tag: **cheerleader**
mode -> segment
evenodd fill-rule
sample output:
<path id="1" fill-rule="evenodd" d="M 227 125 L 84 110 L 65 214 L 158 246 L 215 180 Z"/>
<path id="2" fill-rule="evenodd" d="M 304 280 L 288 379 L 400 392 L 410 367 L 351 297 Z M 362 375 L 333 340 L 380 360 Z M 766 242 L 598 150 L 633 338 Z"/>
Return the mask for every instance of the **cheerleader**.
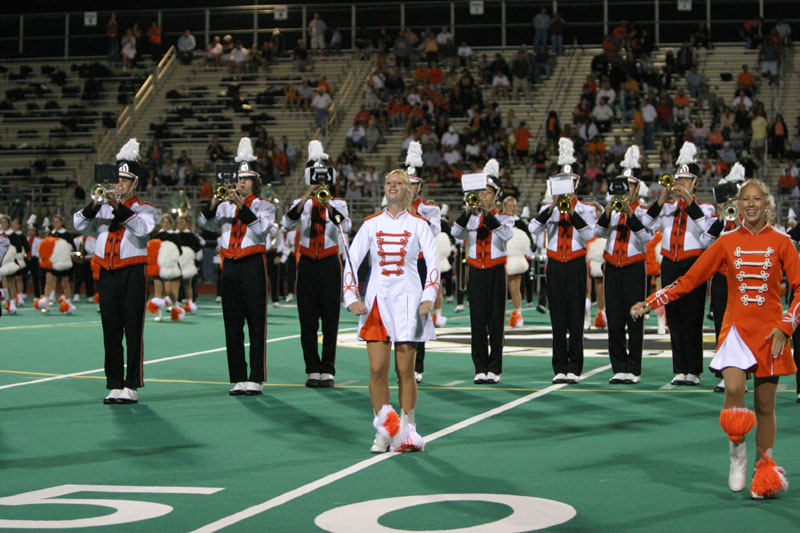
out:
<path id="1" fill-rule="evenodd" d="M 516 216 L 517 210 L 517 201 L 512 195 L 503 200 L 503 214 L 512 218 L 514 224 L 512 236 L 506 244 L 507 258 L 506 268 L 508 277 L 508 286 L 512 301 L 513 310 L 508 323 L 509 327 L 514 328 L 524 327 L 524 320 L 521 312 L 522 304 L 521 284 L 523 275 L 528 271 L 530 266 L 528 260 L 532 255 L 531 243 L 532 241 L 526 225 Z"/>
<path id="2" fill-rule="evenodd" d="M 162 321 L 162 315 L 165 307 L 172 321 L 179 321 L 184 318 L 185 312 L 178 304 L 178 297 L 181 280 L 179 236 L 174 227 L 174 222 L 170 214 L 163 214 L 160 219 L 160 230 L 154 234 L 148 244 L 148 275 L 153 279 L 154 289 L 154 295 L 147 305 L 148 312 L 155 315 L 154 321 L 158 322 Z"/>
<path id="3" fill-rule="evenodd" d="M 49 236 L 45 238 L 40 246 L 40 267 L 45 273 L 45 283 L 43 295 L 40 299 L 34 301 L 34 307 L 45 313 L 49 312 L 50 305 L 54 304 L 56 291 L 60 282 L 63 294 L 59 297 L 59 311 L 63 314 L 71 314 L 75 309 L 71 302 L 72 294 L 71 280 L 73 269 L 72 253 L 76 252 L 73 237 L 64 227 L 64 218 L 58 214 L 53 216 L 53 228 Z"/>
<path id="4" fill-rule="evenodd" d="M 12 315 L 17 313 L 17 306 L 21 304 L 18 299 L 19 292 L 16 278 L 17 274 L 22 268 L 19 263 L 19 256 L 22 252 L 11 228 L 11 222 L 8 216 L 4 215 L 0 217 L 0 234 L 3 234 L 9 245 L 0 266 L 0 276 L 2 276 L 3 285 L 7 292 L 7 301 L 5 305 L 5 310 Z"/>
<path id="5" fill-rule="evenodd" d="M 605 260 L 604 281 L 609 353 L 613 374 L 609 381 L 613 384 L 635 384 L 640 382 L 644 325 L 644 319 L 631 317 L 627 310 L 646 293 L 646 246 L 653 238 L 653 233 L 640 222 L 646 211 L 639 203 L 640 188 L 645 187 L 640 181 L 639 149 L 636 145 L 629 147 L 621 164 L 623 170 L 622 175 L 618 177 L 627 181 L 629 189 L 628 195 L 622 199 L 616 198 L 617 202 L 621 201 L 622 210 L 612 208 L 613 201 L 609 201 L 598 221 L 595 232 L 598 237 L 606 239 L 603 254 Z"/>
<path id="6" fill-rule="evenodd" d="M 16 261 L 20 268 L 13 277 L 13 281 L 16 285 L 17 297 L 17 305 L 22 306 L 25 302 L 25 286 L 24 279 L 27 267 L 27 260 L 30 250 L 30 244 L 26 237 L 22 232 L 20 228 L 20 220 L 14 217 L 11 221 L 11 233 L 9 237 L 12 243 L 17 248 Z"/>
<path id="7" fill-rule="evenodd" d="M 234 384 L 229 394 L 233 396 L 246 395 L 259 395 L 263 393 L 262 382 L 267 380 L 266 359 L 266 334 L 267 322 L 266 305 L 267 291 L 266 240 L 275 218 L 275 206 L 268 200 L 256 196 L 254 191 L 259 190 L 260 182 L 256 158 L 253 154 L 251 140 L 246 137 L 240 140 L 235 160 L 238 164 L 236 187 L 230 190 L 225 200 L 221 202 L 216 196 L 212 199 L 209 207 L 203 209 L 197 221 L 201 228 L 220 233 L 218 241 L 223 263 L 220 285 L 230 382 Z M 244 327 L 247 322 L 250 344 L 250 371 L 248 375 L 244 347 Z"/>
<path id="8" fill-rule="evenodd" d="M 585 301 L 584 330 L 605 328 L 607 324 L 604 283 L 604 252 L 607 238 L 595 236 L 586 243 L 587 258 L 587 296 Z M 593 323 L 591 318 L 592 288 L 596 296 L 598 310 Z M 603 212 L 603 208 L 595 202 L 591 202 L 595 209 L 595 219 L 599 218 Z"/>
<path id="9" fill-rule="evenodd" d="M 437 254 L 433 236 L 427 220 L 409 210 L 411 185 L 407 172 L 399 169 L 389 173 L 385 180 L 386 209 L 366 219 L 353 240 L 344 273 L 343 299 L 345 307 L 359 317 L 358 339 L 366 341 L 370 365 L 369 393 L 375 415 L 373 423 L 377 431 L 371 450 L 374 454 L 390 451 L 416 451 L 424 449 L 424 442 L 416 431 L 415 416 L 417 389 L 414 373 L 416 344 L 435 338 L 433 321 L 430 315 L 440 283 Z M 395 366 L 398 378 L 398 391 L 401 413 L 399 417 L 389 403 L 388 377 L 392 342 L 395 347 Z M 371 264 L 364 301 L 360 301 L 356 268 L 369 253 Z M 416 267 L 419 251 L 423 254 L 427 267 L 425 282 L 421 284 Z"/>
<path id="10" fill-rule="evenodd" d="M 643 225 L 652 231 L 663 230 L 661 276 L 663 285 L 668 285 L 687 272 L 707 246 L 704 234 L 710 227 L 715 210 L 710 204 L 699 203 L 694 195 L 700 168 L 695 159 L 697 149 L 691 142 L 684 142 L 677 161 L 678 170 L 674 177 L 676 183 L 655 201 L 642 218 Z M 706 285 L 702 284 L 688 297 L 666 305 L 666 318 L 669 324 L 670 341 L 672 352 L 674 377 L 670 384 L 695 386 L 699 384 L 703 358 L 702 331 L 705 308 Z"/>
<path id="11" fill-rule="evenodd" d="M 9 238 L 3 232 L 0 227 L 0 269 L 2 269 L 2 266 L 5 259 L 11 246 Z M 0 307 L 0 316 L 2 316 L 2 307 Z"/>
<path id="12" fill-rule="evenodd" d="M 657 302 L 667 304 L 689 294 L 720 269 L 724 268 L 728 286 L 728 300 L 716 353 L 709 366 L 710 370 L 725 378 L 725 401 L 719 420 L 723 430 L 728 434 L 730 458 L 729 487 L 732 491 L 742 491 L 746 484 L 748 460 L 744 436 L 756 425 L 757 462 L 750 490 L 753 499 L 772 498 L 785 491 L 788 485 L 783 469 L 777 466 L 772 456 L 776 433 L 775 405 L 779 376 L 795 374 L 797 370 L 788 341 L 800 321 L 800 259 L 790 238 L 769 226 L 767 212 L 774 207 L 767 186 L 758 179 L 749 179 L 738 192 L 738 204 L 744 220 L 741 227 L 723 235 L 701 255 L 687 272 L 672 283 L 631 308 L 632 316 L 639 317 Z M 745 382 L 750 374 L 754 375 L 755 395 L 755 413 L 745 407 Z M 784 275 L 795 295 L 785 315 L 781 305 L 781 283 Z"/>

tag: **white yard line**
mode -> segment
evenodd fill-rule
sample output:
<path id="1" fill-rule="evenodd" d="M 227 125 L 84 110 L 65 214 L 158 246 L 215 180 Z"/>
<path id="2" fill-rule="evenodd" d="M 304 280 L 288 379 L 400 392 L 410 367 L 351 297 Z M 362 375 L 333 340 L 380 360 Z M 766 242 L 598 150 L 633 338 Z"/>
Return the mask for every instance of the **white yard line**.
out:
<path id="1" fill-rule="evenodd" d="M 315 481 L 224 518 L 197 529 L 192 533 L 212 533 L 233 525 L 319 489 L 397 455 L 397 453 L 386 453 L 377 455 Z M 514 408 L 554 391 L 564 388 L 567 384 L 557 384 L 527 395 L 428 435 L 423 439 L 428 443 L 457 431 Z M 595 369 L 583 374 L 584 379 L 612 368 L 610 364 Z"/>

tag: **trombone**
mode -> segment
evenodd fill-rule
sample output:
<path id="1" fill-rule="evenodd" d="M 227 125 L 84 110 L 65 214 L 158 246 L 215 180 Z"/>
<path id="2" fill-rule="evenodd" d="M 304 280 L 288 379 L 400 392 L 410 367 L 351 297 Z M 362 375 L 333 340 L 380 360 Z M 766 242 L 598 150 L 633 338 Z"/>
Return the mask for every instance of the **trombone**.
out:
<path id="1" fill-rule="evenodd" d="M 96 183 L 90 187 L 90 195 L 92 199 L 96 202 L 104 202 L 108 194 L 113 194 L 118 196 L 121 192 L 117 187 L 109 184 Z"/>
<path id="2" fill-rule="evenodd" d="M 673 174 L 664 172 L 658 178 L 658 182 L 666 189 L 671 191 L 675 184 L 675 178 Z"/>

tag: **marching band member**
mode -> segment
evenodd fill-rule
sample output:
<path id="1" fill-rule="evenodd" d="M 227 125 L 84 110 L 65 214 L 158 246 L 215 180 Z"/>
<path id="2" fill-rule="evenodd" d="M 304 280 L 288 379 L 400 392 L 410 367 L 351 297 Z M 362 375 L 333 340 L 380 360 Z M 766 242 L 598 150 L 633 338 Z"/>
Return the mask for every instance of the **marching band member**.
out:
<path id="1" fill-rule="evenodd" d="M 373 423 L 377 431 L 371 450 L 374 454 L 390 451 L 420 451 L 425 443 L 416 431 L 415 418 L 417 387 L 414 374 L 416 344 L 435 338 L 434 327 L 430 314 L 440 283 L 437 254 L 433 236 L 427 221 L 410 210 L 411 184 L 406 171 L 398 169 L 391 172 L 385 177 L 385 196 L 388 203 L 384 210 L 366 218 L 352 242 L 344 271 L 343 297 L 345 308 L 359 316 L 359 340 L 366 340 L 370 366 L 369 393 L 375 416 Z M 401 413 L 400 418 L 390 404 L 388 378 L 392 342 L 395 346 L 395 366 L 398 379 L 398 391 Z M 359 298 L 357 268 L 368 253 L 372 262 L 363 303 Z M 419 280 L 416 265 L 421 250 L 428 269 L 424 284 Z"/>
<path id="2" fill-rule="evenodd" d="M 192 230 L 188 214 L 183 212 L 178 214 L 176 219 L 178 243 L 180 251 L 180 265 L 182 284 L 184 290 L 185 302 L 180 308 L 186 313 L 194 312 L 196 311 L 194 283 L 198 272 L 196 261 L 197 257 L 203 246 L 203 240 Z"/>
<path id="3" fill-rule="evenodd" d="M 771 196 L 765 184 L 758 179 L 749 179 L 738 192 L 739 209 L 743 216 L 743 225 L 734 231 L 724 234 L 699 257 L 686 274 L 631 308 L 631 315 L 640 316 L 657 302 L 668 303 L 688 295 L 723 267 L 729 285 L 727 305 L 716 353 L 709 366 L 710 371 L 722 374 L 725 380 L 725 401 L 719 420 L 723 430 L 728 434 L 730 458 L 729 489 L 740 492 L 745 487 L 748 461 L 744 436 L 756 425 L 757 462 L 750 490 L 752 499 L 774 498 L 788 487 L 784 472 L 772 459 L 776 430 L 775 405 L 779 376 L 794 374 L 797 370 L 788 341 L 800 321 L 800 259 L 792 242 L 786 235 L 772 229 L 768 223 L 768 210 L 774 208 Z M 745 383 L 749 374 L 754 374 L 755 392 L 755 413 L 745 407 Z M 780 291 L 784 274 L 794 295 L 788 311 L 783 314 Z"/>
<path id="4" fill-rule="evenodd" d="M 406 157 L 404 168 L 411 183 L 411 208 L 427 221 L 435 239 L 441 232 L 441 212 L 439 207 L 435 204 L 423 201 L 422 190 L 424 184 L 423 175 L 422 148 L 420 142 L 412 141 L 409 145 Z M 415 378 L 418 384 L 422 381 L 424 369 L 425 345 L 423 341 L 417 346 L 415 368 Z M 445 326 L 446 320 L 441 314 L 441 297 L 437 294 L 438 306 L 436 300 L 434 304 L 433 319 L 435 327 Z M 427 274 L 427 266 L 421 252 L 416 263 L 420 278 L 423 283 Z"/>
<path id="5" fill-rule="evenodd" d="M 547 255 L 545 282 L 549 310 L 553 331 L 553 383 L 578 383 L 583 366 L 583 331 L 585 308 L 587 271 L 586 244 L 594 235 L 594 228 L 596 221 L 595 208 L 590 204 L 579 201 L 575 195 L 563 196 L 559 194 L 554 197 L 552 202 L 543 205 L 538 215 L 531 220 L 529 231 L 535 236 L 545 232 Z M 561 173 L 550 180 L 571 179 L 575 190 L 580 177 L 572 171 L 575 160 L 573 142 L 569 139 L 562 137 L 559 141 L 559 164 L 562 168 Z"/>
<path id="6" fill-rule="evenodd" d="M 508 323 L 509 327 L 519 328 L 525 324 L 521 313 L 522 303 L 521 285 L 523 281 L 523 276 L 527 273 L 530 266 L 528 260 L 532 255 L 532 240 L 525 224 L 516 216 L 517 208 L 517 200 L 512 196 L 508 196 L 503 201 L 503 214 L 511 217 L 514 224 L 512 236 L 506 244 L 507 252 L 507 270 L 509 290 L 512 300 L 513 310 Z"/>
<path id="7" fill-rule="evenodd" d="M 143 338 L 144 316 L 147 293 L 146 265 L 147 259 L 147 242 L 155 226 L 157 210 L 151 205 L 138 200 L 136 190 L 140 179 L 145 179 L 147 170 L 139 163 L 139 142 L 131 138 L 116 155 L 118 179 L 116 190 L 107 191 L 105 202 L 94 199 L 85 208 L 73 214 L 73 224 L 78 231 L 85 235 L 97 234 L 94 262 L 100 266 L 98 289 L 105 353 L 105 369 L 109 393 L 104 400 L 105 404 L 118 403 L 126 404 L 138 402 L 138 388 L 143 387 Z M 124 336 L 127 347 L 127 377 L 124 370 L 125 355 L 122 343 Z"/>
<path id="8" fill-rule="evenodd" d="M 3 265 L 5 259 L 11 246 L 9 239 L 0 227 L 0 265 Z M 2 316 L 2 308 L 0 305 L 0 316 Z M 3 266 L 0 266 L 1 270 Z"/>
<path id="9" fill-rule="evenodd" d="M 335 169 L 329 165 L 328 157 L 319 141 L 314 140 L 309 143 L 305 180 L 309 187 L 301 197 L 295 200 L 283 218 L 282 225 L 289 230 L 295 232 L 295 248 L 298 252 L 296 293 L 298 314 L 301 330 L 301 343 L 307 376 L 306 387 L 330 387 L 334 386 L 336 352 L 341 292 L 342 269 L 340 260 L 339 231 L 350 232 L 351 227 L 346 200 L 330 196 L 330 190 L 336 182 L 337 174 Z M 318 351 L 318 330 L 321 321 L 323 338 L 321 357 Z M 296 261 L 294 256 L 288 261 Z"/>
<path id="10" fill-rule="evenodd" d="M 639 204 L 640 188 L 645 186 L 640 182 L 639 148 L 635 145 L 629 147 L 621 164 L 624 172 L 617 178 L 627 181 L 629 191 L 626 196 L 616 195 L 607 204 L 597 223 L 594 234 L 606 240 L 603 256 L 605 260 L 604 283 L 606 312 L 608 327 L 608 345 L 613 374 L 609 382 L 635 384 L 640 382 L 644 325 L 643 317 L 633 318 L 628 311 L 646 293 L 646 245 L 654 236 L 640 221 L 647 211 Z"/>
<path id="11" fill-rule="evenodd" d="M 27 266 L 27 258 L 30 251 L 29 243 L 25 236 L 20 229 L 20 220 L 14 217 L 11 221 L 11 229 L 12 233 L 9 237 L 12 243 L 16 245 L 17 250 L 16 261 L 20 267 L 16 274 L 13 276 L 13 280 L 16 285 L 17 295 L 17 306 L 22 306 L 25 302 L 25 289 L 24 278 Z"/>
<path id="12" fill-rule="evenodd" d="M 32 284 L 32 288 L 34 299 L 38 299 L 41 295 L 42 289 L 41 276 L 39 266 L 39 250 L 42 240 L 38 235 L 38 231 L 35 225 L 36 221 L 36 215 L 31 215 L 28 220 L 27 227 L 28 250 L 27 264 Z M 26 289 L 26 284 L 23 280 L 23 293 Z"/>
<path id="13" fill-rule="evenodd" d="M 253 153 L 250 139 L 245 137 L 240 140 L 235 160 L 238 165 L 236 186 L 228 191 L 226 199 L 222 202 L 215 196 L 199 216 L 198 224 L 205 229 L 220 233 L 219 241 L 223 262 L 220 283 L 230 382 L 234 384 L 229 395 L 260 395 L 263 391 L 262 382 L 267 380 L 266 362 L 267 294 L 266 238 L 274 222 L 275 208 L 271 201 L 257 197 L 254 191 L 258 190 L 260 182 L 256 158 Z M 248 327 L 250 343 L 250 371 L 248 376 L 244 350 L 244 325 L 246 321 Z"/>
<path id="14" fill-rule="evenodd" d="M 177 304 L 181 278 L 179 238 L 174 226 L 174 222 L 170 214 L 163 214 L 160 219 L 160 230 L 154 234 L 148 244 L 148 262 L 147 273 L 153 279 L 154 289 L 154 297 L 147 303 L 147 308 L 150 313 L 156 315 L 154 319 L 157 323 L 161 321 L 164 308 L 166 307 L 172 321 L 181 321 L 185 315 L 185 311 Z"/>
<path id="15" fill-rule="evenodd" d="M 494 159 L 490 159 L 483 168 L 487 186 L 479 193 L 479 203 L 473 207 L 468 206 L 452 226 L 452 235 L 457 239 L 466 239 L 467 256 L 469 267 L 467 293 L 470 309 L 471 351 L 475 374 L 474 384 L 496 384 L 501 380 L 507 284 L 506 267 L 506 244 L 513 234 L 513 218 L 498 212 L 495 206 L 503 188 L 499 176 L 499 163 Z"/>
<path id="16" fill-rule="evenodd" d="M 681 149 L 677 162 L 678 170 L 674 177 L 675 185 L 667 189 L 650 207 L 642 219 L 642 223 L 651 231 L 662 230 L 662 248 L 661 279 L 663 287 L 669 285 L 688 270 L 705 248 L 704 233 L 710 228 L 715 210 L 710 204 L 698 203 L 694 194 L 700 169 L 695 160 L 697 150 L 694 144 L 686 141 Z M 666 317 L 669 327 L 675 377 L 671 381 L 671 385 L 687 385 L 694 386 L 699 384 L 703 358 L 702 331 L 705 308 L 706 285 L 703 284 L 687 297 L 666 306 Z"/>

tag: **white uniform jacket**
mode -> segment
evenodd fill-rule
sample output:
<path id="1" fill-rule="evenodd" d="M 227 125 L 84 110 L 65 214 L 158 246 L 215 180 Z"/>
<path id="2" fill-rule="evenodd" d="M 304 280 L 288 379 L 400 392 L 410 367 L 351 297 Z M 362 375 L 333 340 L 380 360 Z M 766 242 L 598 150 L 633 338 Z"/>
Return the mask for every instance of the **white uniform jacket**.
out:
<path id="1" fill-rule="evenodd" d="M 665 202 L 663 206 L 659 207 L 657 202 L 652 204 L 642 219 L 642 223 L 652 231 L 662 230 L 662 242 L 661 251 L 662 257 L 677 262 L 689 258 L 699 256 L 710 243 L 704 235 L 710 228 L 714 221 L 715 209 L 713 205 L 694 201 L 689 205 L 681 198 L 675 201 Z"/>
<path id="2" fill-rule="evenodd" d="M 453 225 L 451 231 L 452 236 L 456 239 L 466 239 L 468 246 L 468 263 L 475 268 L 486 269 L 506 263 L 506 243 L 513 235 L 514 218 L 500 213 L 494 210 L 486 216 L 479 214 L 469 214 L 466 210 Z"/>
<path id="3" fill-rule="evenodd" d="M 344 270 L 343 297 L 344 306 L 348 307 L 359 299 L 357 272 L 353 272 L 353 266 L 357 269 L 366 255 L 370 254 L 371 266 L 364 303 L 369 312 L 360 316 L 359 329 L 359 338 L 363 340 L 376 340 L 375 335 L 368 335 L 367 329 L 374 327 L 382 328 L 383 340 L 394 342 L 421 342 L 435 338 L 433 323 L 429 313 L 423 316 L 418 313 L 422 301 L 434 302 L 439 289 L 440 279 L 437 250 L 432 233 L 426 220 L 420 216 L 404 210 L 395 219 L 387 210 L 367 217 L 352 242 L 349 257 Z M 426 280 L 423 287 L 417 269 L 418 256 L 421 251 L 427 267 Z"/>
<path id="4" fill-rule="evenodd" d="M 594 234 L 598 237 L 606 239 L 604 258 L 608 263 L 620 268 L 646 260 L 646 245 L 654 236 L 653 232 L 642 224 L 642 217 L 646 214 L 646 210 L 637 202 L 630 206 L 633 211 L 633 216 L 629 218 L 626 214 L 611 210 L 610 215 L 603 213 L 597 223 Z"/>
<path id="5" fill-rule="evenodd" d="M 294 242 L 295 250 L 306 257 L 317 260 L 339 253 L 339 231 L 336 226 L 329 218 L 328 209 L 313 197 L 305 201 L 299 214 L 299 218 L 291 218 L 297 211 L 297 207 L 301 199 L 296 199 L 282 219 L 282 225 L 287 229 L 297 229 Z M 328 202 L 335 211 L 342 215 L 342 230 L 346 233 L 350 231 L 352 227 L 346 200 L 331 197 Z"/>
<path id="6" fill-rule="evenodd" d="M 239 259 L 248 255 L 259 253 L 266 253 L 266 242 L 269 233 L 275 221 L 275 208 L 272 201 L 251 195 L 245 199 L 242 209 L 238 208 L 234 203 L 227 201 L 218 204 L 214 212 L 209 208 L 203 209 L 198 218 L 198 224 L 203 228 L 210 231 L 220 233 L 218 240 L 220 248 L 220 255 L 224 258 Z"/>
<path id="7" fill-rule="evenodd" d="M 4 233 L 0 233 L 0 264 L 8 251 L 10 247 L 10 242 L 8 238 Z"/>
<path id="8" fill-rule="evenodd" d="M 155 227 L 158 212 L 153 205 L 139 201 L 136 196 L 118 204 L 116 209 L 105 203 L 96 208 L 92 205 L 73 214 L 73 225 L 83 235 L 96 235 L 94 262 L 104 269 L 109 270 L 147 262 L 147 243 Z"/>
<path id="9" fill-rule="evenodd" d="M 434 237 L 436 237 L 441 231 L 441 210 L 439 206 L 430 203 L 424 202 L 420 196 L 416 196 L 418 197 L 412 202 L 412 206 L 417 213 L 425 219 L 427 220 L 430 226 Z"/>
<path id="10" fill-rule="evenodd" d="M 594 237 L 596 221 L 595 207 L 572 197 L 572 203 L 575 213 L 571 216 L 567 214 L 563 214 L 555 207 L 548 216 L 547 211 L 552 204 L 545 204 L 536 217 L 532 218 L 528 228 L 531 234 L 535 236 L 546 231 L 546 245 L 548 258 L 561 262 L 568 262 L 586 255 L 586 243 Z"/>

